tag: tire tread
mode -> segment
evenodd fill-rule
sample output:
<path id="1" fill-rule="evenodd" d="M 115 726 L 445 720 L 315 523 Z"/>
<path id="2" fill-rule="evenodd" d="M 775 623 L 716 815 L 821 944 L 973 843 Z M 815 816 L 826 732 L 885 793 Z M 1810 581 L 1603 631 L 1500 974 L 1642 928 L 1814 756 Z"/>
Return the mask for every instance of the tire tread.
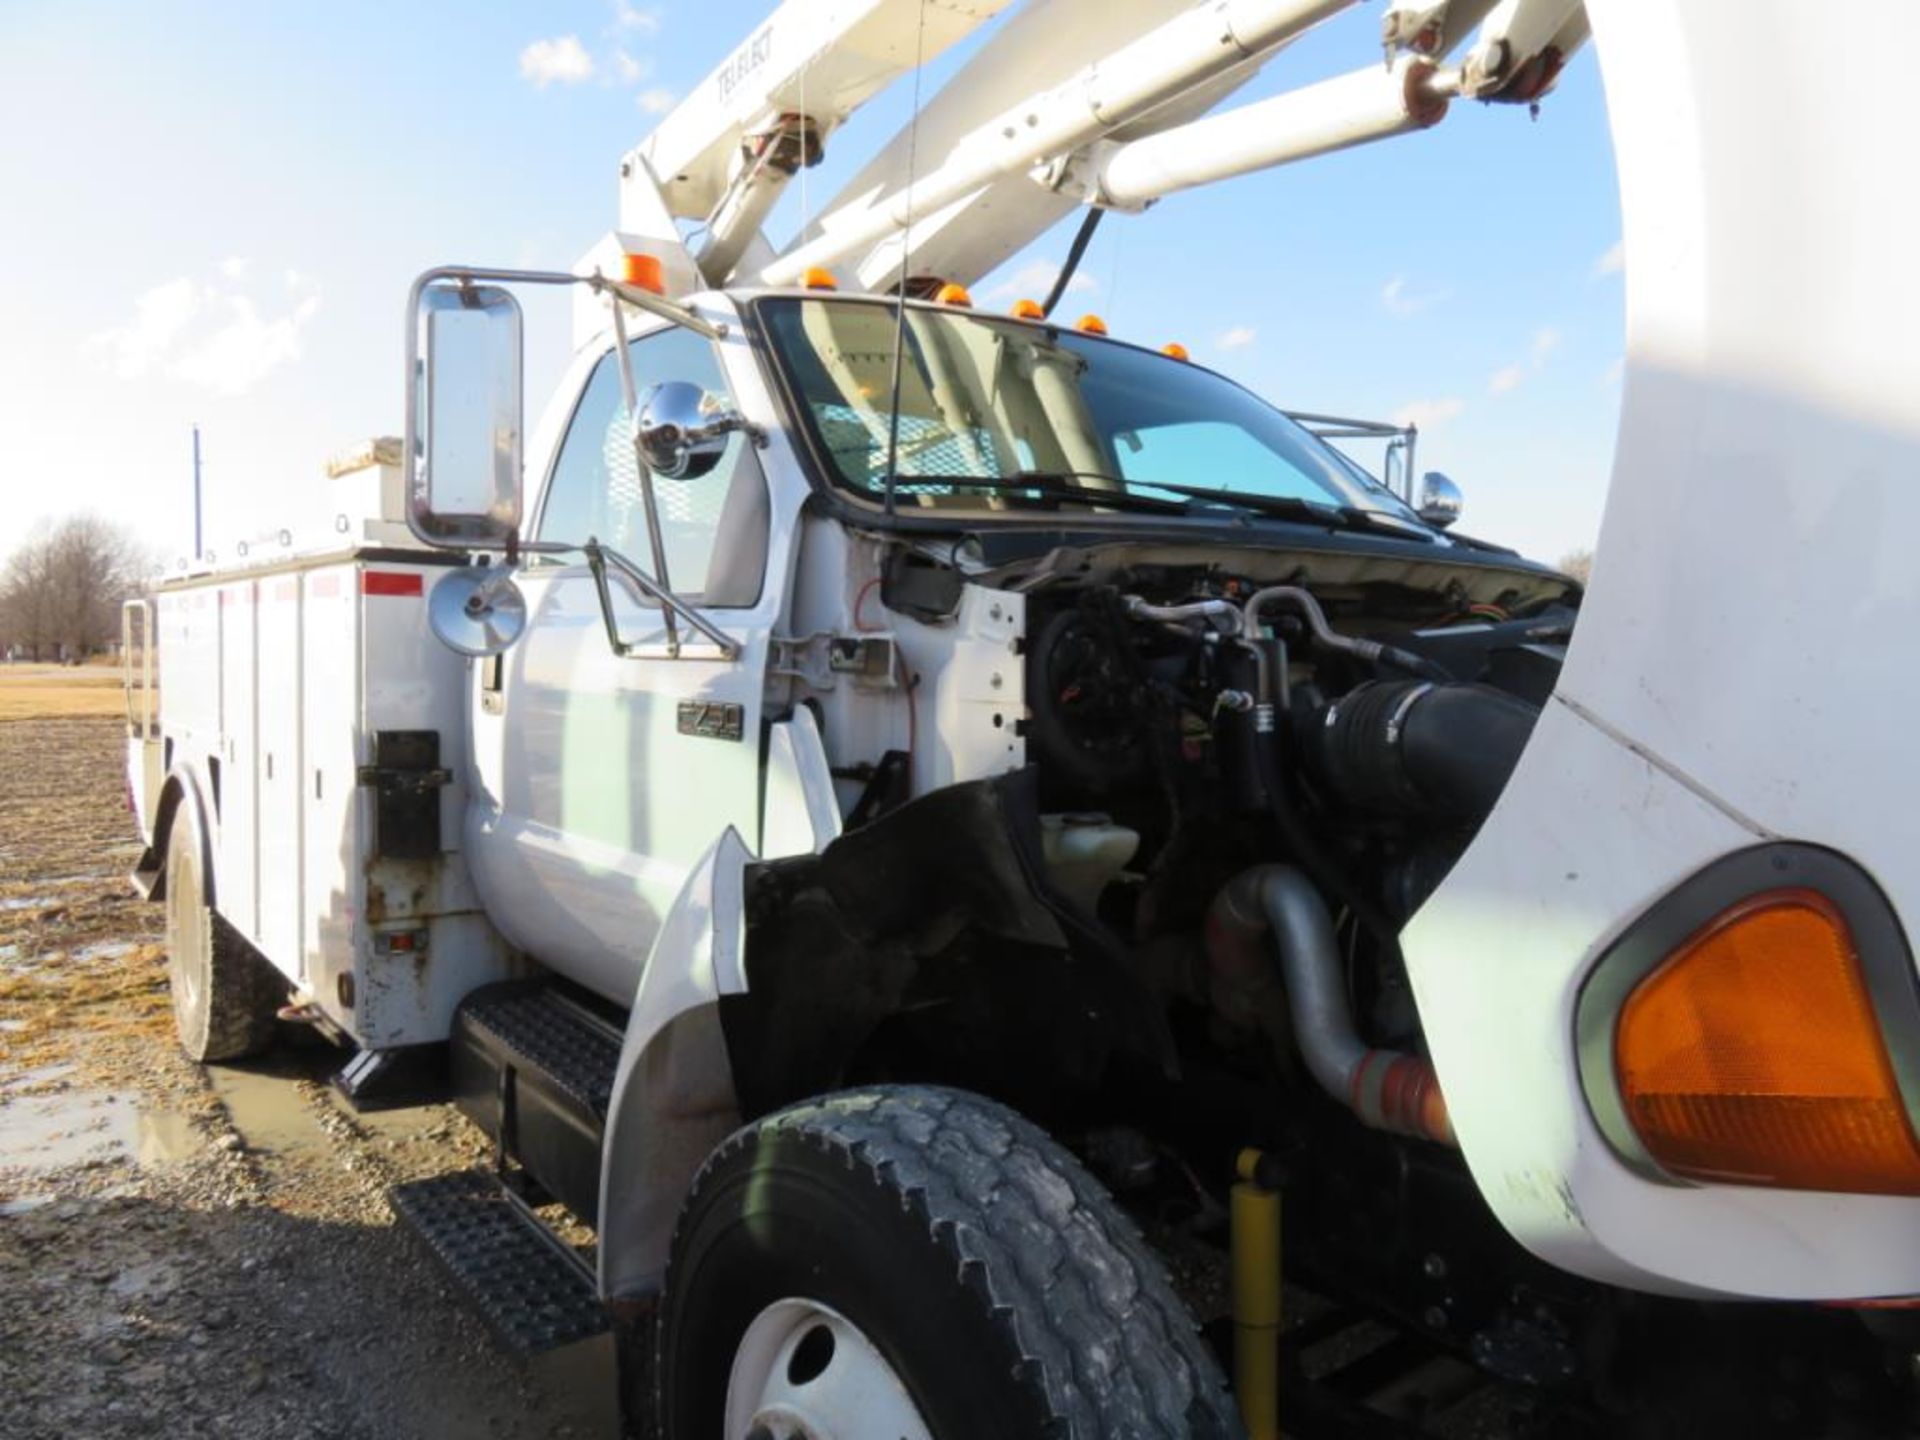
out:
<path id="1" fill-rule="evenodd" d="M 168 887 L 189 883 L 198 894 L 169 898 L 169 972 L 172 977 L 203 959 L 205 969 L 199 1002 L 205 1015 L 191 1013 L 176 986 L 174 1006 L 178 1036 L 191 1059 L 205 1064 L 244 1059 L 267 1050 L 275 1036 L 277 1010 L 285 989 L 280 977 L 235 928 L 207 903 L 199 858 L 186 848 L 199 844 L 198 829 L 186 815 L 176 815 L 169 837 Z M 191 938 L 173 934 L 174 906 L 184 901 Z M 183 938 L 192 954 L 178 953 Z"/>
<path id="2" fill-rule="evenodd" d="M 977 1300 L 1014 1359 L 1013 1374 L 1037 1399 L 1039 1434 L 1064 1440 L 1180 1436 L 1209 1440 L 1243 1433 L 1224 1378 L 1156 1256 L 1110 1196 L 1073 1156 L 1033 1124 L 1001 1104 L 965 1092 L 917 1085 L 876 1087 L 837 1093 L 790 1107 L 738 1132 L 716 1151 L 695 1181 L 683 1217 L 708 1176 L 746 1148 L 782 1132 L 894 1195 L 952 1265 L 957 1290 Z"/>

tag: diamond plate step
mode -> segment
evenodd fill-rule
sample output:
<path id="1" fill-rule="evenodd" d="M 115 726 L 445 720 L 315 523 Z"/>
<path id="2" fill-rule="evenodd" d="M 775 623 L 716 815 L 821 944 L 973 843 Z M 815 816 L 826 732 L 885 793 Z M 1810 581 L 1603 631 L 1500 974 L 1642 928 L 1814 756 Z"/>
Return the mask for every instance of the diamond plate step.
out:
<path id="1" fill-rule="evenodd" d="M 491 1037 L 516 1056 L 520 1064 L 535 1067 L 583 1110 L 604 1121 L 620 1057 L 621 1032 L 549 988 L 508 984 L 478 991 L 463 1003 L 460 1014 L 464 1024 Z"/>
<path id="2" fill-rule="evenodd" d="M 520 1355 L 533 1355 L 584 1339 L 609 1328 L 589 1269 L 488 1171 L 471 1169 L 395 1186 L 387 1193 L 396 1215 L 422 1238 L 499 1339 Z"/>

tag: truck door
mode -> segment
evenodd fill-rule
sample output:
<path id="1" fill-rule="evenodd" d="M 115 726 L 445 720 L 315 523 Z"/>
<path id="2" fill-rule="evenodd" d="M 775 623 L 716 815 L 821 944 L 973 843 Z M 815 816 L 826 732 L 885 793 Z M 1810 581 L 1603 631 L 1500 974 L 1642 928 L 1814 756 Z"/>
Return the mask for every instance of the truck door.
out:
<path id="1" fill-rule="evenodd" d="M 658 926 L 696 860 L 729 824 L 757 848 L 759 837 L 762 701 L 769 637 L 780 605 L 769 562 L 770 503 L 766 478 L 752 438 L 736 432 L 718 466 L 695 480 L 654 479 L 671 589 L 697 605 L 743 649 L 732 661 L 681 622 L 679 656 L 668 655 L 662 610 L 616 573 L 608 576 L 619 635 L 639 649 L 624 657 L 612 652 L 592 575 L 579 555 L 533 555 L 519 576 L 530 617 L 524 639 L 496 660 L 478 661 L 473 723 L 478 776 L 468 844 L 497 922 L 523 950 L 601 994 L 628 1003 Z M 542 541 L 579 543 L 593 537 L 651 572 L 651 545 L 617 362 L 610 349 L 592 369 L 556 452 L 533 534 Z M 639 393 L 658 383 L 685 380 L 732 404 L 715 345 L 677 326 L 636 338 L 630 351 Z"/>

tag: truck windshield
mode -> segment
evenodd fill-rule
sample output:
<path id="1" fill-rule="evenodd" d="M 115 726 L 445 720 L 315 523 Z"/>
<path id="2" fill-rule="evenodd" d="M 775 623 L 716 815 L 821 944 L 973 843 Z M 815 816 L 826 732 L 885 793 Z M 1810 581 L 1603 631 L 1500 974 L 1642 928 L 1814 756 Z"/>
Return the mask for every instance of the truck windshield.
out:
<path id="1" fill-rule="evenodd" d="M 1429 533 L 1398 498 L 1280 412 L 1237 385 L 1190 363 L 1068 329 L 910 303 L 900 375 L 896 495 L 910 503 L 981 507 L 995 494 L 1057 501 L 1065 494 L 1095 505 L 1189 512 L 1197 506 L 1222 506 L 1298 518 L 1359 512 L 1390 517 L 1421 534 Z M 872 497 L 884 493 L 890 445 L 896 318 L 891 302 L 849 298 L 768 298 L 758 309 L 807 424 L 837 483 Z"/>

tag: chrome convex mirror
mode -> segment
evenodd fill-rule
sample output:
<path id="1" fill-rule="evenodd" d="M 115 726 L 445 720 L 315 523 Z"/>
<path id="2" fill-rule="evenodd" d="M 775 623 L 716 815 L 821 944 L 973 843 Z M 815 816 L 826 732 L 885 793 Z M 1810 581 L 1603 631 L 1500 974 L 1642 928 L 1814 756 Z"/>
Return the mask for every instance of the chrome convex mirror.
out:
<path id="1" fill-rule="evenodd" d="M 716 396 L 689 382 L 673 381 L 652 386 L 640 399 L 637 440 L 647 469 L 663 478 L 694 479 L 711 471 L 724 453 L 730 433 L 746 428 L 745 419 Z"/>
<path id="2" fill-rule="evenodd" d="M 1439 471 L 1428 471 L 1422 476 L 1417 507 L 1418 516 L 1428 525 L 1444 530 L 1456 522 L 1463 510 L 1463 496 L 1459 487 L 1448 477 Z"/>
<path id="3" fill-rule="evenodd" d="M 429 624 L 436 637 L 451 650 L 468 657 L 486 657 L 501 653 L 518 641 L 526 626 L 526 604 L 510 570 L 503 566 L 479 566 L 449 572 L 434 586 L 429 603 Z"/>

